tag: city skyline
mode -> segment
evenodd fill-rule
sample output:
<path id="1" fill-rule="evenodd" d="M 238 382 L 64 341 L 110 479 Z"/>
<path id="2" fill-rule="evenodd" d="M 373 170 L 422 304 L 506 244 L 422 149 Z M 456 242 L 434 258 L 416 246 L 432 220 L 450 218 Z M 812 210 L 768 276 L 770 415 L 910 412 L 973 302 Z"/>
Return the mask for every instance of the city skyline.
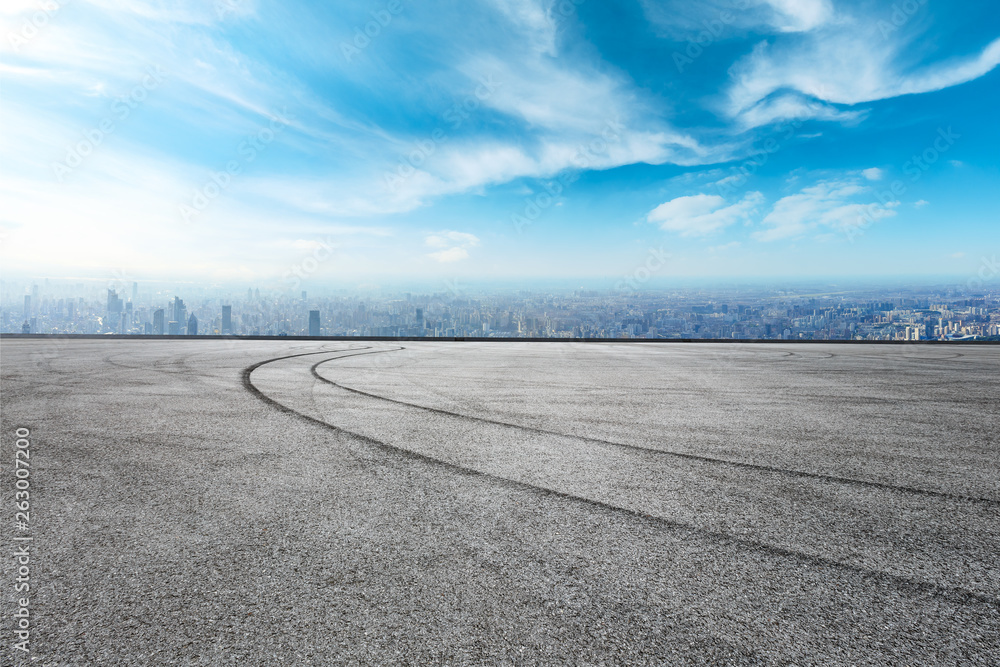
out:
<path id="1" fill-rule="evenodd" d="M 600 278 L 630 275 L 656 254 L 655 278 L 662 280 L 930 276 L 973 277 L 996 252 L 1000 131 L 993 119 L 1000 96 L 1000 17 L 989 2 L 968 3 L 746 0 L 681 3 L 518 0 L 469 4 L 460 15 L 408 0 L 339 3 L 335 9 L 307 2 L 278 5 L 240 0 L 99 6 L 92 2 L 6 3 L 0 14 L 5 58 L 3 110 L 9 129 L 4 148 L 0 252 L 7 276 L 106 279 L 122 273 L 143 280 L 363 285 L 412 281 Z"/>
<path id="2" fill-rule="evenodd" d="M 133 282 L 128 302 L 118 294 L 129 286 L 107 287 L 105 302 L 80 294 L 85 285 L 45 283 L 44 289 L 33 283 L 21 303 L 0 289 L 0 329 L 1 333 L 153 336 L 296 336 L 356 338 L 370 337 L 461 339 L 494 338 L 516 339 L 873 341 L 970 340 L 1000 341 L 1000 294 L 997 290 L 969 291 L 974 285 L 907 287 L 825 285 L 791 290 L 768 287 L 634 289 L 623 283 L 615 289 L 575 289 L 412 292 L 376 291 L 364 296 L 341 290 L 337 293 L 279 292 L 249 288 L 243 293 L 209 288 L 182 290 L 188 303 L 172 289 L 151 289 Z"/>

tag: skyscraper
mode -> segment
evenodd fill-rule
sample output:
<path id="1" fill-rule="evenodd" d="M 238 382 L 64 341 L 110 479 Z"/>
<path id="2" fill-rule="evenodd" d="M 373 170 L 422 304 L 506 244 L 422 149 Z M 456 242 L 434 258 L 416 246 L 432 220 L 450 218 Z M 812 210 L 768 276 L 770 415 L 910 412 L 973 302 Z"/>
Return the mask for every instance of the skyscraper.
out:
<path id="1" fill-rule="evenodd" d="M 193 312 L 188 319 L 187 331 L 187 335 L 198 335 L 198 320 Z"/>
<path id="2" fill-rule="evenodd" d="M 178 326 L 182 326 L 185 321 L 186 323 L 186 307 L 182 299 L 175 297 L 172 306 L 172 320 L 178 323 Z"/>
<path id="3" fill-rule="evenodd" d="M 154 312 L 153 321 L 153 335 L 163 335 L 165 332 L 165 313 L 163 309 L 158 309 Z"/>
<path id="4" fill-rule="evenodd" d="M 27 320 L 28 317 L 30 317 L 31 309 L 31 296 L 27 294 L 24 297 L 24 318 Z"/>
<path id="5" fill-rule="evenodd" d="M 138 288 L 137 282 L 133 282 L 132 286 L 131 295 L 131 301 L 137 304 Z"/>
<path id="6" fill-rule="evenodd" d="M 320 310 L 309 310 L 309 336 L 320 336 Z"/>
<path id="7" fill-rule="evenodd" d="M 107 314 L 110 322 L 111 320 L 116 322 L 123 310 L 123 300 L 117 296 L 116 290 L 112 289 L 107 289 Z"/>
<path id="8" fill-rule="evenodd" d="M 228 335 L 232 334 L 231 309 L 231 305 L 222 305 L 222 318 L 221 333 L 224 335 Z"/>

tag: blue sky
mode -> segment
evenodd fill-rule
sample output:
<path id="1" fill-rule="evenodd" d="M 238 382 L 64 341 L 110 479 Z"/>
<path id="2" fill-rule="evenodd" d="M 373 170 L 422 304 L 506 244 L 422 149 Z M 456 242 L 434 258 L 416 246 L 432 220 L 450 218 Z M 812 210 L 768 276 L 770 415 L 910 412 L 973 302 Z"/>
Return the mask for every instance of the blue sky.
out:
<path id="1" fill-rule="evenodd" d="M 4 132 L 0 185 L 0 257 L 8 271 L 50 276 L 107 276 L 268 284 L 298 272 L 308 281 L 345 283 L 414 278 L 607 277 L 630 275 L 658 252 L 657 278 L 972 275 L 1000 249 L 1000 70 L 1000 10 L 993 1 L 671 0 L 499 0 L 463 3 L 399 0 L 318 2 L 93 0 L 9 0 L 0 9 L 3 57 L 0 67 L 0 111 Z"/>

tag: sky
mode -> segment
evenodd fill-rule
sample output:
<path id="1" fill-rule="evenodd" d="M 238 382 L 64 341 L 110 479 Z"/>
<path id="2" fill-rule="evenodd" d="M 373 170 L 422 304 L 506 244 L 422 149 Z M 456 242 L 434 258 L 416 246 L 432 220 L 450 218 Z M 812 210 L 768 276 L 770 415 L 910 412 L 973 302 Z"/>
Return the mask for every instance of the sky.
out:
<path id="1" fill-rule="evenodd" d="M 370 283 L 377 280 L 553 278 L 807 278 L 821 276 L 973 276 L 1000 251 L 1000 8 L 994 0 L 854 0 L 483 0 L 464 3 L 406 0 L 339 0 L 335 2 L 240 0 L 6 0 L 0 7 L 0 152 L 0 259 L 7 274 L 260 284 Z"/>

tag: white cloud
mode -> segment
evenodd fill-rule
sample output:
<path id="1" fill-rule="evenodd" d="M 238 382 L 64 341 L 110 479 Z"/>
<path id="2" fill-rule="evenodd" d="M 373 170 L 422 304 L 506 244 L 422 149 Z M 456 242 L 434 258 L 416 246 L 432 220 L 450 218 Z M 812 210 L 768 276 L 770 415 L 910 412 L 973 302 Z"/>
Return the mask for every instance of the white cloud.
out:
<path id="1" fill-rule="evenodd" d="M 429 258 L 441 263 L 448 263 L 460 261 L 469 258 L 468 248 L 480 246 L 480 239 L 476 236 L 469 233 L 450 230 L 446 230 L 425 236 L 425 246 L 442 249 L 426 254 Z"/>
<path id="2" fill-rule="evenodd" d="M 860 173 L 868 180 L 873 181 L 877 181 L 881 180 L 883 176 L 883 172 L 881 169 L 872 167 L 864 170 Z"/>
<path id="3" fill-rule="evenodd" d="M 429 235 L 425 239 L 425 244 L 432 247 L 446 247 L 452 244 L 452 242 L 457 242 L 470 247 L 478 246 L 480 242 L 479 238 L 472 234 L 454 231 L 446 231 L 436 234 Z"/>
<path id="4" fill-rule="evenodd" d="M 914 203 L 914 207 L 917 208 L 921 208 L 929 204 L 930 203 L 926 200 L 921 199 Z"/>
<path id="5" fill-rule="evenodd" d="M 832 105 L 812 99 L 796 93 L 785 93 L 768 98 L 741 113 L 737 119 L 741 127 L 746 128 L 757 127 L 784 120 L 799 119 L 810 119 L 848 123 L 855 123 L 867 117 L 867 110 L 842 110 Z"/>
<path id="6" fill-rule="evenodd" d="M 865 227 L 881 219 L 896 215 L 895 209 L 899 204 L 898 200 L 884 203 L 869 200 L 871 189 L 861 183 L 857 177 L 851 176 L 845 178 L 823 181 L 802 189 L 799 193 L 781 198 L 761 223 L 768 228 L 753 235 L 760 241 L 772 241 L 799 237 L 810 231 L 825 230 L 845 231 Z"/>
<path id="7" fill-rule="evenodd" d="M 905 95 L 937 91 L 981 77 L 1000 64 L 1000 38 L 968 55 L 941 62 L 914 62 L 916 51 L 910 43 L 919 38 L 917 21 L 888 35 L 880 30 L 879 14 L 869 15 L 843 13 L 833 17 L 829 6 L 792 0 L 768 0 L 776 11 L 791 12 L 787 29 L 809 31 L 794 37 L 780 36 L 759 44 L 729 70 L 734 82 L 726 93 L 728 101 L 723 111 L 746 126 L 757 126 L 783 118 L 811 118 L 850 122 L 861 109 L 840 109 L 834 105 L 853 105 Z"/>
<path id="8" fill-rule="evenodd" d="M 428 256 L 438 262 L 445 263 L 457 262 L 468 258 L 469 255 L 466 249 L 459 247 L 454 247 L 449 249 L 427 254 Z"/>
<path id="9" fill-rule="evenodd" d="M 686 41 L 707 30 L 716 37 L 723 39 L 750 31 L 780 33 L 794 33 L 813 30 L 835 19 L 831 0 L 746 0 L 736 3 L 731 0 L 701 0 L 694 2 L 687 0 L 642 0 L 643 12 L 661 35 L 679 41 Z"/>
<path id="10" fill-rule="evenodd" d="M 759 204 L 763 202 L 763 195 L 758 192 L 750 192 L 739 202 L 729 206 L 722 196 L 701 194 L 679 197 L 658 206 L 648 214 L 647 220 L 658 224 L 662 229 L 679 233 L 683 236 L 706 235 L 724 228 L 735 223 L 748 220 Z"/>
<path id="11" fill-rule="evenodd" d="M 829 21 L 833 16 L 833 10 L 830 0 L 765 0 L 766 4 L 770 6 L 775 14 L 770 23 L 783 32 L 799 32 L 811 30 L 820 26 Z"/>

